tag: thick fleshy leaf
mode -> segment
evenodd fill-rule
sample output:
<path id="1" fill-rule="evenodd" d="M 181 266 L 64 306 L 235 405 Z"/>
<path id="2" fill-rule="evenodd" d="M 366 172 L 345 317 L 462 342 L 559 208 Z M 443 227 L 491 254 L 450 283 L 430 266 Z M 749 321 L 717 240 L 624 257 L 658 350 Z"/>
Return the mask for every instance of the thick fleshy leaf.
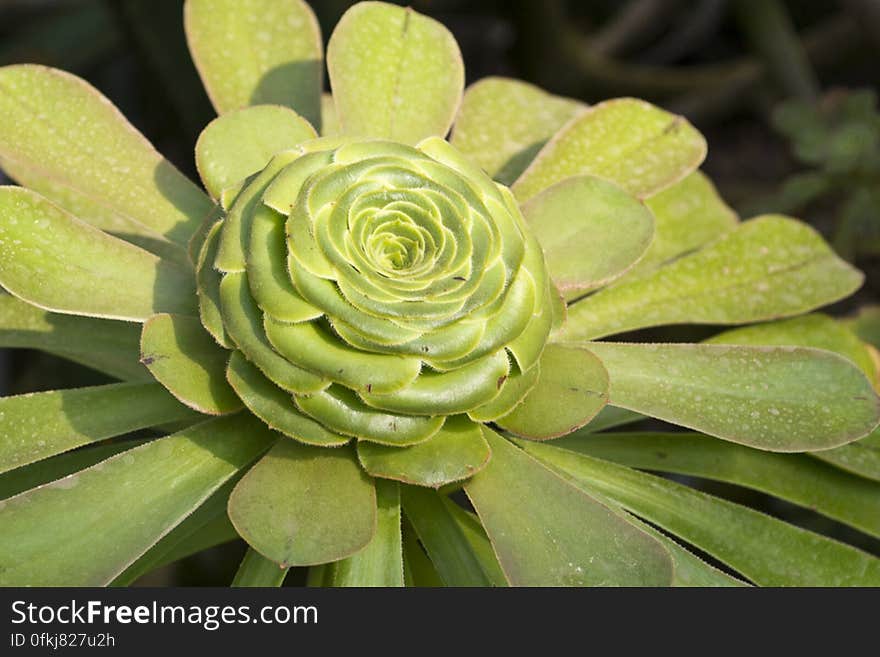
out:
<path id="1" fill-rule="evenodd" d="M 521 403 L 510 413 L 496 420 L 497 425 L 518 435 L 533 439 L 545 439 L 554 438 L 574 431 L 587 423 L 604 407 L 608 400 L 608 374 L 599 359 L 587 350 L 576 347 L 550 344 L 543 351 L 538 382 Z"/>
<path id="2" fill-rule="evenodd" d="M 605 101 L 584 111 L 557 133 L 541 150 L 512 188 L 521 203 L 568 177 L 579 175 L 592 175 L 612 182 L 639 198 L 651 196 L 683 179 L 700 165 L 706 154 L 706 141 L 683 117 L 671 114 L 645 101 L 624 98 Z"/>
<path id="3" fill-rule="evenodd" d="M 499 77 L 486 77 L 469 86 L 465 91 L 454 126 L 451 143 L 498 181 L 506 185 L 512 184 L 526 168 L 538 152 L 553 135 L 586 106 L 577 100 L 552 95 L 533 85 L 519 80 Z"/>
<path id="4" fill-rule="evenodd" d="M 261 454 L 275 436 L 255 419 L 244 414 L 215 420 L 119 454 L 88 469 L 6 500 L 0 507 L 0 584 L 7 586 L 36 585 L 97 586 L 106 585 L 195 509 L 227 480 Z"/>
<path id="5" fill-rule="evenodd" d="M 58 312 L 132 321 L 140 321 L 157 312 L 195 313 L 196 298 L 193 271 L 166 261 L 80 221 L 34 192 L 18 187 L 0 187 L 0 284 L 16 296 L 44 309 Z"/>
<path id="6" fill-rule="evenodd" d="M 774 345 L 783 345 L 809 347 L 831 351 L 849 359 L 858 366 L 872 382 L 877 382 L 877 367 L 867 346 L 850 330 L 841 322 L 823 314 L 815 313 L 810 315 L 729 330 L 717 335 L 705 342 L 711 344 L 728 344 L 761 346 Z"/>
<path id="7" fill-rule="evenodd" d="M 228 518 L 226 511 L 227 501 L 233 486 L 237 481 L 237 474 L 217 490 L 203 503 L 155 544 L 145 553 L 114 579 L 111 585 L 116 587 L 129 586 L 142 576 L 165 565 L 211 547 L 239 538 Z"/>
<path id="8" fill-rule="evenodd" d="M 415 532 L 407 522 L 405 522 L 403 536 L 404 568 L 404 579 L 406 587 L 432 587 L 436 588 L 443 587 L 444 583 L 433 564 L 420 543 Z"/>
<path id="9" fill-rule="evenodd" d="M 641 328 L 680 323 L 737 324 L 773 319 L 802 313 L 848 296 L 862 284 L 863 275 L 837 256 L 814 229 L 798 221 L 776 215 L 765 215 L 746 222 L 694 254 L 684 256 L 644 277 L 622 281 L 569 306 L 567 323 L 558 334 L 557 340 L 592 339 Z"/>
<path id="10" fill-rule="evenodd" d="M 578 431 L 581 433 L 593 433 L 607 429 L 633 423 L 646 419 L 643 415 L 634 412 L 627 409 L 619 408 L 608 404 L 586 425 Z"/>
<path id="11" fill-rule="evenodd" d="M 465 587 L 488 586 L 491 582 L 464 531 L 460 526 L 451 510 L 444 502 L 445 498 L 442 494 L 428 489 L 409 486 L 405 486 L 400 490 L 405 514 L 425 549 L 444 584 L 451 587 Z"/>
<path id="12" fill-rule="evenodd" d="M 335 137 L 341 135 L 341 130 L 338 121 L 336 110 L 335 101 L 330 93 L 323 93 L 321 100 L 321 129 L 320 133 L 322 137 Z"/>
<path id="13" fill-rule="evenodd" d="M 141 444 L 142 440 L 110 441 L 67 452 L 0 474 L 0 501 L 18 494 L 83 470 L 116 454 Z"/>
<path id="14" fill-rule="evenodd" d="M 541 586 L 629 585 L 633 586 L 670 585 L 673 575 L 671 557 L 659 542 L 627 521 L 622 513 L 612 509 L 575 487 L 497 434 L 485 428 L 485 434 L 494 454 L 489 466 L 469 481 L 464 487 L 491 540 L 508 580 L 512 585 Z"/>
<path id="15" fill-rule="evenodd" d="M 119 379 L 134 381 L 150 381 L 152 377 L 139 361 L 140 327 L 131 323 L 50 313 L 22 301 L 11 295 L 0 294 L 0 347 L 38 349 L 79 363 Z"/>
<path id="16" fill-rule="evenodd" d="M 320 102 L 323 72 L 322 59 L 322 41 L 319 24 L 309 6 L 301 0 L 186 0 L 184 20 L 189 48 L 206 90 L 219 114 L 253 105 L 274 104 L 289 106 L 315 126 L 320 127 Z"/>
<path id="17" fill-rule="evenodd" d="M 284 567 L 320 564 L 345 558 L 359 551 L 370 542 L 376 529 L 377 518 L 375 489 L 372 482 L 359 467 L 352 449 L 344 447 L 332 449 L 311 446 L 290 440 L 279 441 L 239 482 L 229 499 L 229 515 L 239 534 L 259 553 Z"/>
<path id="18" fill-rule="evenodd" d="M 631 277 L 642 275 L 683 254 L 697 249 L 736 227 L 738 220 L 737 213 L 723 201 L 710 179 L 700 171 L 695 171 L 676 184 L 649 198 L 645 202 L 655 219 L 655 231 L 654 238 L 641 260 L 627 273 Z"/>
<path id="19" fill-rule="evenodd" d="M 681 538 L 730 566 L 759 586 L 877 586 L 880 581 L 880 560 L 852 547 L 788 524 L 759 512 L 712 496 L 672 481 L 546 444 L 520 441 L 524 449 L 555 469 L 585 491 L 595 491 L 609 498 L 640 517 Z"/>
<path id="20" fill-rule="evenodd" d="M 140 429 L 171 422 L 194 419 L 199 417 L 181 404 L 157 383 L 121 383 L 75 389 L 33 393 L 0 398 L 0 473 L 94 442 Z"/>
<path id="21" fill-rule="evenodd" d="M 450 417 L 433 437 L 416 445 L 401 447 L 388 446 L 368 441 L 360 441 L 357 447 L 358 457 L 365 470 L 373 476 L 397 480 L 405 483 L 436 488 L 471 476 L 488 464 L 491 453 L 478 425 L 464 417 Z"/>
<path id="22" fill-rule="evenodd" d="M 481 567 L 493 586 L 500 587 L 505 587 L 509 586 L 491 543 L 476 514 L 462 508 L 448 497 L 444 497 L 443 502 L 452 515 L 470 545 L 472 552 L 479 562 Z"/>
<path id="23" fill-rule="evenodd" d="M 148 239 L 165 238 L 183 247 L 212 207 L 209 198 L 160 155 L 105 97 L 83 80 L 65 72 L 36 65 L 15 65 L 0 68 L 0 113 L 4 118 L 0 127 L 0 164 L 15 177 L 75 214 L 83 208 L 89 216 L 91 208 L 104 208 L 102 217 L 80 216 L 84 222 L 93 218 L 103 228 L 112 220 L 113 232 L 138 235 Z"/>
<path id="24" fill-rule="evenodd" d="M 556 446 L 641 469 L 682 474 L 728 482 L 761 491 L 805 507 L 854 527 L 874 536 L 880 537 L 880 483 L 854 476 L 801 454 L 768 454 L 745 447 L 712 439 L 698 434 L 615 433 L 589 436 L 566 437 L 554 442 Z"/>
<path id="25" fill-rule="evenodd" d="M 880 481 L 880 429 L 875 429 L 871 434 L 859 440 L 834 449 L 811 453 L 812 456 L 847 471 L 875 481 Z"/>
<path id="26" fill-rule="evenodd" d="M 177 315 L 161 314 L 152 316 L 144 325 L 141 342 L 141 359 L 156 379 L 183 403 L 200 412 L 215 415 L 230 413 L 242 408 L 242 402 L 226 380 L 226 367 L 230 352 L 218 346 L 210 335 L 206 332 L 197 318 Z"/>
<path id="27" fill-rule="evenodd" d="M 368 545 L 358 553 L 346 559 L 328 565 L 330 580 L 327 585 L 339 587 L 400 587 L 404 585 L 404 573 L 401 531 L 401 511 L 399 485 L 395 482 L 379 480 L 375 482 L 378 512 L 376 532 Z"/>
<path id="28" fill-rule="evenodd" d="M 791 452 L 827 449 L 856 440 L 874 429 L 880 419 L 880 402 L 866 376 L 850 362 L 831 352 L 806 348 L 676 344 L 591 343 L 587 347 L 598 356 L 609 373 L 610 403 L 735 442 L 770 451 Z"/>
<path id="29" fill-rule="evenodd" d="M 298 411 L 294 404 L 292 395 L 273 384 L 255 366 L 248 362 L 240 352 L 236 351 L 230 356 L 226 377 L 235 392 L 250 411 L 265 422 L 271 428 L 304 443 L 322 446 L 339 446 L 349 442 L 350 438 L 331 432 L 324 426 Z"/>
<path id="30" fill-rule="evenodd" d="M 246 553 L 235 576 L 231 585 L 233 587 L 281 587 L 289 569 L 281 567 L 276 563 L 264 557 L 252 548 L 249 548 Z"/>
<path id="31" fill-rule="evenodd" d="M 549 272 L 557 288 L 568 299 L 575 298 L 620 276 L 643 255 L 651 242 L 654 231 L 653 217 L 643 204 L 629 194 L 613 184 L 590 176 L 574 176 L 545 189 L 522 206 L 523 215 L 543 248 Z"/>
<path id="32" fill-rule="evenodd" d="M 442 24 L 410 9 L 380 2 L 361 2 L 349 9 L 339 21 L 328 43 L 327 64 L 339 123 L 343 133 L 351 136 L 384 138 L 413 145 L 429 136 L 444 136 L 448 131 L 462 96 L 464 73 L 461 54 L 453 36 Z"/>
<path id="33" fill-rule="evenodd" d="M 202 132 L 196 144 L 196 164 L 203 183 L 213 198 L 218 199 L 222 191 L 263 168 L 276 153 L 293 148 L 304 141 L 318 137 L 310 123 L 287 107 L 279 105 L 259 105 L 227 113 L 213 120 Z"/>

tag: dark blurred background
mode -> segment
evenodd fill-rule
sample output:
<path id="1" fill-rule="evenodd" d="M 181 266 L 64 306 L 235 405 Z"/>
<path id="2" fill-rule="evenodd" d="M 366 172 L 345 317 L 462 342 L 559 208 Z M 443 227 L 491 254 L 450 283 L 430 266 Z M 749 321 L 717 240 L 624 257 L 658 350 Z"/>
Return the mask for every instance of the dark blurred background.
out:
<path id="1" fill-rule="evenodd" d="M 829 309 L 841 315 L 878 301 L 880 253 L 880 121 L 876 95 L 880 74 L 880 0 L 417 0 L 406 4 L 443 22 L 454 33 L 464 54 L 468 84 L 491 74 L 522 78 L 553 92 L 593 102 L 616 96 L 639 96 L 687 116 L 709 139 L 709 155 L 703 169 L 714 179 L 725 199 L 745 217 L 764 212 L 783 212 L 809 221 L 846 257 L 867 273 L 867 283 L 857 295 Z M 63 68 L 84 77 L 109 97 L 167 158 L 195 179 L 193 148 L 199 132 L 214 115 L 188 54 L 182 26 L 182 0 L 0 0 L 0 64 L 34 62 Z M 37 352 L 0 350 L 0 395 L 103 382 L 100 374 Z M 171 566 L 143 580 L 149 584 L 228 584 L 243 552 L 243 544 L 231 544 Z M 793 506 L 735 487 L 696 481 L 704 489 L 759 508 L 797 524 L 841 538 L 879 554 L 878 542 Z M 352 1 L 314 0 L 312 4 L 326 37 Z M 662 335 L 665 339 L 701 338 L 707 332 L 698 328 L 690 334 Z M 286 584 L 302 583 L 302 573 L 291 573 Z"/>

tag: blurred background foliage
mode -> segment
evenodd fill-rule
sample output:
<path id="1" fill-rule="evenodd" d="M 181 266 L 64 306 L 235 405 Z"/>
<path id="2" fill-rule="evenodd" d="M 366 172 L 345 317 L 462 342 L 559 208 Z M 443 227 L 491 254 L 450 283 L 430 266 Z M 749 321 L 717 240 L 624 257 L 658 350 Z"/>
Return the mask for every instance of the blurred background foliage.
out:
<path id="1" fill-rule="evenodd" d="M 880 76 L 880 0 L 414 0 L 408 4 L 448 25 L 462 47 L 469 83 L 492 74 L 526 79 L 555 93 L 595 102 L 614 96 L 640 96 L 686 116 L 706 135 L 711 148 L 704 169 L 716 182 L 723 196 L 745 217 L 764 212 L 784 212 L 809 221 L 868 276 L 860 293 L 830 309 L 833 314 L 849 316 L 862 337 L 880 347 L 880 271 L 880 120 L 876 91 Z M 200 131 L 214 115 L 188 54 L 182 24 L 182 0 L 0 0 L 0 64 L 32 62 L 63 68 L 84 77 L 106 94 L 162 153 L 194 178 L 193 146 Z M 101 374 L 38 352 L 0 350 L 0 395 L 105 382 Z M 689 483 L 808 528 L 832 535 L 879 554 L 878 542 L 797 507 L 743 488 L 689 479 Z M 213 549 L 149 575 L 143 584 L 229 584 L 244 551 L 241 541 Z M 312 0 L 326 39 L 341 15 L 353 2 L 346 0 Z M 672 327 L 654 332 L 654 337 L 670 340 L 699 339 L 715 331 L 707 328 L 685 336 Z M 291 573 L 285 585 L 303 584 L 302 573 Z"/>

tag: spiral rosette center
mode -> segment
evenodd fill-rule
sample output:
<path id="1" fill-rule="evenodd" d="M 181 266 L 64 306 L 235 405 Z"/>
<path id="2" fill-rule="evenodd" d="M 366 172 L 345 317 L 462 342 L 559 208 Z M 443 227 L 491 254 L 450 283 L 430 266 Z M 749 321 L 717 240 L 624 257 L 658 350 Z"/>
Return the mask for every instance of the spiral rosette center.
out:
<path id="1" fill-rule="evenodd" d="M 337 445 L 354 438 L 390 445 L 411 445 L 428 439 L 441 428 L 449 415 L 465 414 L 482 423 L 505 415 L 523 399 L 538 378 L 538 362 L 552 324 L 551 286 L 540 247 L 528 230 L 510 191 L 493 181 L 440 138 L 429 138 L 415 148 L 391 142 L 318 139 L 275 155 L 265 168 L 224 194 L 226 213 L 210 230 L 200 254 L 198 276 L 202 322 L 219 343 L 233 350 L 227 378 L 248 408 L 276 429 L 310 444 Z"/>

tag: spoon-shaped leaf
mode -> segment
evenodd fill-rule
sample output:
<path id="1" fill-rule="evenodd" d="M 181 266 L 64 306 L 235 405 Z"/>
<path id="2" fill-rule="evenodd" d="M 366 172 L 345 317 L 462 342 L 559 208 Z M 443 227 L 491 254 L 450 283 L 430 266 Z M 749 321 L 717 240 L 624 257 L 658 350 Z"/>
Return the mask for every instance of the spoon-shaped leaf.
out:
<path id="1" fill-rule="evenodd" d="M 519 201 L 526 201 L 543 190 L 571 176 L 590 175 L 611 181 L 639 198 L 648 197 L 681 180 L 699 166 L 706 154 L 706 141 L 683 117 L 673 115 L 642 100 L 624 98 L 606 101 L 585 110 L 562 129 L 545 145 L 512 187 Z"/>
<path id="2" fill-rule="evenodd" d="M 251 105 L 276 104 L 289 106 L 315 126 L 320 127 L 320 103 L 323 72 L 322 61 L 322 41 L 319 25 L 310 7 L 301 0 L 188 0 L 185 6 L 184 21 L 189 48 L 206 90 L 218 113 L 224 113 Z"/>
<path id="3" fill-rule="evenodd" d="M 552 135 L 586 106 L 576 100 L 551 95 L 534 85 L 514 79 L 497 77 L 486 77 L 469 86 L 465 91 L 454 126 L 451 143 L 498 181 L 506 185 L 513 183 Z"/>
<path id="4" fill-rule="evenodd" d="M 522 448 L 554 468 L 574 484 L 586 491 L 594 491 L 611 499 L 640 517 L 674 534 L 732 567 L 759 586 L 877 586 L 880 581 L 880 560 L 852 547 L 788 524 L 759 512 L 712 496 L 662 478 L 546 444 L 521 441 Z"/>
<path id="5" fill-rule="evenodd" d="M 375 489 L 372 481 L 361 470 L 351 449 L 346 447 L 332 449 L 310 446 L 291 440 L 281 440 L 242 478 L 229 499 L 229 515 L 239 534 L 259 553 L 284 567 L 319 564 L 351 556 L 369 543 L 375 533 L 377 518 Z"/>
<path id="6" fill-rule="evenodd" d="M 140 322 L 158 311 L 195 314 L 195 286 L 191 270 L 166 261 L 80 221 L 34 192 L 18 187 L 0 187 L 0 284 L 13 294 L 43 309 L 66 313 Z"/>
<path id="7" fill-rule="evenodd" d="M 612 184 L 591 176 L 574 176 L 547 188 L 524 204 L 522 210 L 525 218 L 543 248 L 551 278 L 566 298 L 575 298 L 624 274 L 645 252 L 651 242 L 654 232 L 654 221 L 650 212 L 634 197 Z"/>
<path id="8" fill-rule="evenodd" d="M 493 544 L 503 570 L 512 585 L 543 586 L 628 585 L 632 586 L 669 585 L 673 577 L 671 557 L 659 542 L 628 522 L 620 511 L 613 510 L 572 485 L 500 436 L 486 428 L 485 435 L 494 454 L 489 466 L 467 483 L 465 489 Z"/>
<path id="9" fill-rule="evenodd" d="M 263 168 L 276 153 L 293 148 L 304 141 L 317 137 L 315 130 L 306 120 L 288 108 L 280 105 L 259 105 L 227 113 L 215 119 L 203 130 L 196 144 L 196 164 L 203 183 L 213 198 L 218 199 L 222 191 Z"/>
<path id="10" fill-rule="evenodd" d="M 735 442 L 770 451 L 789 452 L 827 449 L 856 440 L 874 429 L 880 419 L 880 401 L 864 374 L 850 362 L 831 352 L 806 348 L 676 344 L 591 343 L 588 348 L 597 355 L 608 371 L 610 382 L 610 403 Z"/>
<path id="11" fill-rule="evenodd" d="M 428 136 L 444 136 L 448 131 L 461 99 L 464 80 L 463 64 L 458 46 L 452 34 L 440 23 L 406 8 L 380 2 L 361 2 L 349 9 L 339 21 L 328 43 L 327 64 L 339 123 L 344 135 L 385 138 L 414 145 Z"/>
<path id="12" fill-rule="evenodd" d="M 244 414 L 215 420 L 124 452 L 83 471 L 5 500 L 0 507 L 0 585 L 50 585 L 95 586 L 106 585 L 195 509 L 227 480 L 263 452 L 275 435 L 253 417 Z"/>
<path id="13" fill-rule="evenodd" d="M 0 161 L 24 182 L 74 214 L 83 209 L 82 221 L 89 221 L 88 209 L 98 207 L 118 220 L 117 231 L 148 237 L 164 237 L 183 247 L 212 207 L 209 198 L 160 155 L 105 97 L 83 80 L 59 70 L 27 64 L 0 68 L 0 113 L 4 118 L 0 125 Z M 97 222 L 106 228 L 106 218 L 96 217 Z"/>
<path id="14" fill-rule="evenodd" d="M 592 339 L 645 327 L 685 323 L 740 324 L 799 314 L 848 296 L 862 284 L 863 275 L 837 256 L 815 230 L 803 223 L 778 215 L 765 215 L 745 222 L 699 251 L 682 257 L 644 277 L 622 281 L 569 306 L 567 324 L 560 330 L 558 340 Z"/>

